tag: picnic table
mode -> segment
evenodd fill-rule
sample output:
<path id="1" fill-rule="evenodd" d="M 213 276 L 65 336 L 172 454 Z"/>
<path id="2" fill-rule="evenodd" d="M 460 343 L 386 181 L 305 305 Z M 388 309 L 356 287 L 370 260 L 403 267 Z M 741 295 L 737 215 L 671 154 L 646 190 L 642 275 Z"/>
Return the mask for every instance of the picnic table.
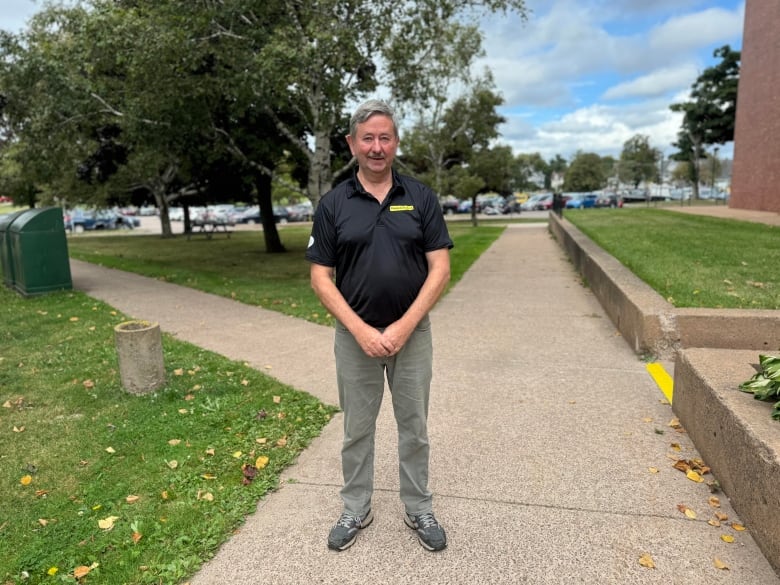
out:
<path id="1" fill-rule="evenodd" d="M 203 235 L 207 239 L 211 239 L 216 234 L 225 234 L 229 239 L 233 231 L 229 229 L 229 224 L 225 222 L 213 221 L 203 221 L 201 222 L 193 223 L 190 231 L 187 235 L 188 241 L 193 236 Z"/>

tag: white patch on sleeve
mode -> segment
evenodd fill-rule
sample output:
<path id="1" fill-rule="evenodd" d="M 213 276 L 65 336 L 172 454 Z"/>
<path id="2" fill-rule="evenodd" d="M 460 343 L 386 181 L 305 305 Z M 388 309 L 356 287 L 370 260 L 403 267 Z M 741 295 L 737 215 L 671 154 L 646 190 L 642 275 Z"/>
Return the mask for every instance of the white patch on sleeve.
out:
<path id="1" fill-rule="evenodd" d="M 314 237 L 312 236 L 310 236 L 308 243 L 308 244 L 307 248 L 311 248 L 314 244 Z"/>

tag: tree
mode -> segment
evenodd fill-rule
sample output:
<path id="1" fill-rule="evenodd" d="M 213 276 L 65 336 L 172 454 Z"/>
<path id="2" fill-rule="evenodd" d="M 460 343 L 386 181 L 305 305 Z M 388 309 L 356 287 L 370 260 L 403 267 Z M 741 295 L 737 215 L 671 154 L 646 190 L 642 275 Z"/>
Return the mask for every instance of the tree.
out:
<path id="1" fill-rule="evenodd" d="M 553 189 L 553 179 L 557 176 L 565 176 L 568 166 L 568 162 L 560 154 L 556 154 L 555 157 L 549 160 L 545 169 L 545 182 L 544 189 Z"/>
<path id="2" fill-rule="evenodd" d="M 513 171 L 513 190 L 522 191 L 537 189 L 543 187 L 545 182 L 549 180 L 549 167 L 547 163 L 537 151 L 536 153 L 526 154 L 521 153 L 516 156 Z M 542 175 L 542 185 L 538 184 L 530 180 L 536 175 Z"/>
<path id="3" fill-rule="evenodd" d="M 575 192 L 584 192 L 598 190 L 604 187 L 607 178 L 605 174 L 603 160 L 597 153 L 585 153 L 579 150 L 566 172 L 564 186 L 564 190 Z"/>
<path id="4" fill-rule="evenodd" d="M 650 146 L 648 135 L 635 135 L 624 143 L 618 166 L 618 176 L 621 182 L 631 184 L 635 190 L 641 182 L 657 181 L 659 174 L 657 169 L 661 154 L 658 150 Z"/>
<path id="5" fill-rule="evenodd" d="M 728 44 L 714 51 L 714 56 L 721 59 L 720 63 L 705 70 L 692 85 L 690 101 L 670 105 L 672 111 L 683 113 L 682 127 L 674 144 L 679 151 L 672 155 L 673 160 L 689 162 L 695 199 L 699 199 L 700 161 L 705 155 L 707 145 L 722 144 L 733 140 L 741 53 L 731 49 Z"/>

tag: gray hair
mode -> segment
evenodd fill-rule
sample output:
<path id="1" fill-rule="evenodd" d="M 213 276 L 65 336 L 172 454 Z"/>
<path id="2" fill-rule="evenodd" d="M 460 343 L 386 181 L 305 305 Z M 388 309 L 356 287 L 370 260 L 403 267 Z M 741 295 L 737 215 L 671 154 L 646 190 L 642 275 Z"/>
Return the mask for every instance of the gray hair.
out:
<path id="1" fill-rule="evenodd" d="M 357 108 L 351 117 L 350 124 L 350 134 L 353 138 L 357 138 L 357 125 L 365 122 L 374 115 L 383 115 L 389 117 L 392 122 L 396 137 L 398 137 L 398 126 L 395 117 L 395 113 L 391 106 L 382 100 L 377 99 L 373 99 L 365 102 L 359 106 Z"/>

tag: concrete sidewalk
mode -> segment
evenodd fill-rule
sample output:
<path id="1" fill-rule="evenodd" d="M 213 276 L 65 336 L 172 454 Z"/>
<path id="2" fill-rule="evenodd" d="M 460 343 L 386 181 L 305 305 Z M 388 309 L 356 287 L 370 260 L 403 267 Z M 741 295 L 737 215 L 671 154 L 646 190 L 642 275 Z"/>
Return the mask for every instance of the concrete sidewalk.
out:
<path id="1" fill-rule="evenodd" d="M 708 485 L 694 482 L 672 467 L 674 460 L 699 457 L 688 436 L 667 426 L 674 415 L 642 363 L 619 335 L 592 294 L 582 286 L 560 247 L 549 235 L 544 224 L 511 225 L 433 311 L 435 357 L 430 419 L 432 449 L 431 482 L 437 516 L 448 531 L 450 545 L 443 553 L 426 553 L 403 523 L 398 488 L 395 428 L 388 399 L 379 420 L 376 466 L 375 521 L 349 550 L 338 554 L 326 549 L 326 535 L 339 514 L 341 419 L 339 415 L 285 474 L 283 487 L 259 503 L 258 509 L 191 581 L 193 585 L 340 583 L 406 584 L 497 583 L 719 584 L 723 583 L 780 584 L 748 532 L 736 532 L 728 524 L 739 521 L 723 493 L 719 511 L 711 507 Z M 331 329 L 170 284 L 73 261 L 74 287 L 134 317 L 158 321 L 165 332 L 229 357 L 247 362 L 286 383 L 336 404 Z M 730 517 L 718 528 L 708 524 L 716 511 Z M 656 568 L 645 568 L 638 562 L 643 554 L 651 555 Z M 697 519 L 689 519 L 677 508 L 681 505 L 696 511 Z M 716 557 L 731 570 L 715 569 Z M 732 545 L 722 541 L 721 534 L 735 537 Z"/>

